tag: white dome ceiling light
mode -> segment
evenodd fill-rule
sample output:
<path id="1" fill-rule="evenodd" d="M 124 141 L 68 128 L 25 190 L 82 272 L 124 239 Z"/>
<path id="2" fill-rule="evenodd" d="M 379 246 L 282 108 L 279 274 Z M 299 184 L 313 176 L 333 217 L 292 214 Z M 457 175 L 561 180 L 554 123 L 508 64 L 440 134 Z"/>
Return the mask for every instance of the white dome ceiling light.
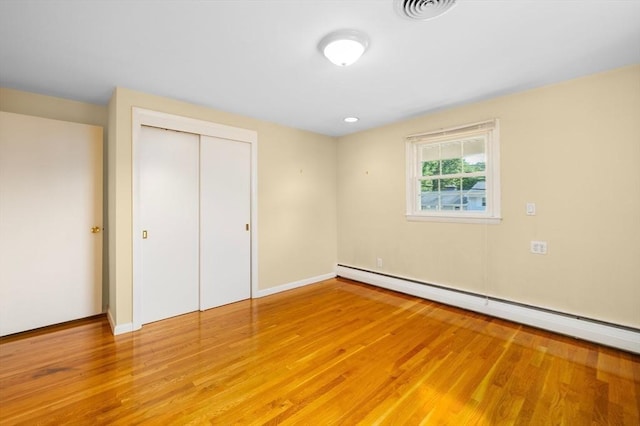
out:
<path id="1" fill-rule="evenodd" d="M 321 39 L 318 46 L 319 49 L 327 59 L 336 65 L 341 66 L 349 66 L 358 60 L 366 50 L 369 44 L 369 38 L 364 34 L 355 30 L 339 30 L 331 33 Z"/>
<path id="2" fill-rule="evenodd" d="M 457 0 L 394 0 L 395 9 L 400 16 L 406 18 L 414 20 L 429 20 L 445 13 L 455 6 Z"/>

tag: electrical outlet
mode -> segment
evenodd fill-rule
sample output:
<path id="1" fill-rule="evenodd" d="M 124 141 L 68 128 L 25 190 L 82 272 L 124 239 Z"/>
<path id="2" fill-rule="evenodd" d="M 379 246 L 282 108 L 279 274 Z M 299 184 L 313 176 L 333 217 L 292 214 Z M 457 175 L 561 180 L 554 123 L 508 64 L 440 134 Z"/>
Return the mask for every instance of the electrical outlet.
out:
<path id="1" fill-rule="evenodd" d="M 545 241 L 531 241 L 530 244 L 530 249 L 531 253 L 538 254 L 546 255 L 547 253 L 547 242 Z"/>
<path id="2" fill-rule="evenodd" d="M 526 214 L 532 216 L 536 215 L 536 204 L 531 202 L 527 202 L 529 203 L 526 203 Z"/>
<path id="3" fill-rule="evenodd" d="M 376 261 L 376 265 L 378 268 L 382 268 L 383 266 L 383 262 L 381 258 L 377 258 Z"/>

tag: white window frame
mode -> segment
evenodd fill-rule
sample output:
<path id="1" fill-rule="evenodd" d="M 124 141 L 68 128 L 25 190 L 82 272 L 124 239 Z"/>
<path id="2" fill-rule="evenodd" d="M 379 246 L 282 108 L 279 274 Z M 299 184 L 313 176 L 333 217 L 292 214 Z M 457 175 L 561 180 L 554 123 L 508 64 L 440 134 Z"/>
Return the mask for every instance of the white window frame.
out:
<path id="1" fill-rule="evenodd" d="M 500 168 L 499 119 L 495 119 L 487 121 L 463 125 L 431 132 L 412 135 L 406 137 L 406 218 L 410 221 L 427 221 L 496 224 L 501 223 Z M 450 210 L 420 210 L 417 194 L 421 179 L 421 167 L 418 163 L 419 159 L 419 147 L 429 144 L 438 144 L 481 135 L 486 138 L 486 211 Z"/>

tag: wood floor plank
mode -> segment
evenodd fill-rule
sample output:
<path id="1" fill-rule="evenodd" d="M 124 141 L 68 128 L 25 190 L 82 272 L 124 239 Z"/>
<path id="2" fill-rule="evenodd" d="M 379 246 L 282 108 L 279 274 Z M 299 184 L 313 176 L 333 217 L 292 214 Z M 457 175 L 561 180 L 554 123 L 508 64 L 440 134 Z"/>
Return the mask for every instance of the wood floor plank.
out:
<path id="1" fill-rule="evenodd" d="M 343 279 L 335 279 L 259 299 L 240 302 L 145 325 L 141 331 L 114 337 L 104 316 L 97 317 L 0 339 L 0 425 L 66 424 L 88 425 L 175 424 L 254 425 L 445 425 L 640 424 L 640 356 Z"/>

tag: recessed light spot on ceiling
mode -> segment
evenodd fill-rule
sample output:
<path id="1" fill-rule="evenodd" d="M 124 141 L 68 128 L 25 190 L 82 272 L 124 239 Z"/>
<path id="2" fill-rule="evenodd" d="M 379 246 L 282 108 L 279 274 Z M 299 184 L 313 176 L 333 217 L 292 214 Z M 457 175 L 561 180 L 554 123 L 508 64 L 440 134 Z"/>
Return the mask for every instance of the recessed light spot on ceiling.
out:
<path id="1" fill-rule="evenodd" d="M 344 122 L 349 123 L 355 123 L 359 121 L 359 118 L 357 117 L 345 117 L 344 120 Z"/>
<path id="2" fill-rule="evenodd" d="M 441 15 L 452 9 L 456 4 L 456 0 L 394 0 L 394 4 L 396 11 L 401 17 L 410 19 L 423 21 L 431 19 Z"/>
<path id="3" fill-rule="evenodd" d="M 366 50 L 369 44 L 369 39 L 365 34 L 356 30 L 346 29 L 333 32 L 322 38 L 318 45 L 319 49 L 327 59 L 336 65 L 341 66 L 349 66 L 358 60 Z"/>

